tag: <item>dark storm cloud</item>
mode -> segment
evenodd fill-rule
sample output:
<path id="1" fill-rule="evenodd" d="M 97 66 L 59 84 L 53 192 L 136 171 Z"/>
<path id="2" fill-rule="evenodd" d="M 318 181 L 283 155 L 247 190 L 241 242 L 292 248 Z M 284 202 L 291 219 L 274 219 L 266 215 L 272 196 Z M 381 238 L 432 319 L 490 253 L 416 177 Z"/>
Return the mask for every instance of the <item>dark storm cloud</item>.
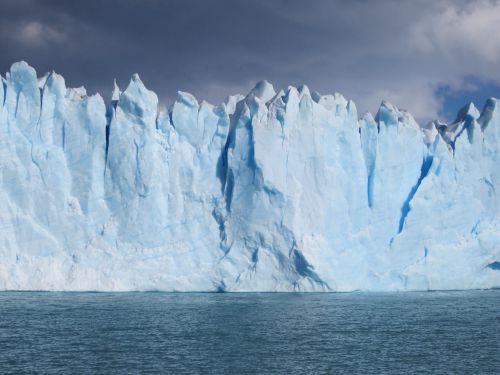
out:
<path id="1" fill-rule="evenodd" d="M 62 74 L 70 86 L 84 85 L 92 92 L 109 93 L 114 77 L 124 89 L 132 73 L 138 72 L 147 86 L 155 91 L 166 104 L 174 98 L 177 90 L 190 91 L 200 99 L 218 103 L 228 94 L 248 91 L 257 80 L 268 79 L 278 88 L 305 83 L 312 89 L 325 93 L 337 91 L 357 101 L 361 110 L 375 110 L 381 99 L 388 99 L 420 116 L 438 113 L 441 99 L 434 95 L 436 88 L 445 85 L 459 90 L 466 77 L 472 75 L 484 80 L 499 80 L 500 45 L 497 34 L 500 11 L 499 2 L 485 1 L 333 1 L 293 1 L 177 0 L 171 1 L 149 0 L 66 1 L 62 0 L 3 0 L 0 4 L 0 71 L 7 72 L 12 62 L 24 59 L 34 66 L 40 74 L 53 69 Z"/>

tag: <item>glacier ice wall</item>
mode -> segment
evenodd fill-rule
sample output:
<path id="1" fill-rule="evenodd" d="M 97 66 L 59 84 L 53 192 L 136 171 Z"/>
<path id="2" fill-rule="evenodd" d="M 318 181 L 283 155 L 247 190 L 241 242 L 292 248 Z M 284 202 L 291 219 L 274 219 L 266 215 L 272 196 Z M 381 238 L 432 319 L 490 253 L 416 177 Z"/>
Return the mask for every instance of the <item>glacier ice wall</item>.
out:
<path id="1" fill-rule="evenodd" d="M 420 127 L 409 114 L 384 101 L 374 119 L 369 113 L 359 120 L 355 104 L 338 94 L 322 96 L 303 87 L 276 92 L 270 84 L 262 81 L 246 96 L 230 96 L 220 107 L 201 102 L 181 91 L 170 110 L 158 113 L 158 99 L 135 74 L 124 92 L 116 86 L 108 106 L 99 95 L 88 96 L 83 88 L 66 88 L 63 77 L 53 72 L 38 79 L 35 70 L 23 62 L 13 64 L 0 86 L 0 290 L 91 290 L 278 291 L 428 290 L 500 287 L 500 203 L 495 197 L 500 188 L 500 101 L 490 98 L 481 113 L 471 104 L 461 109 L 455 122 L 449 125 L 433 122 Z"/>

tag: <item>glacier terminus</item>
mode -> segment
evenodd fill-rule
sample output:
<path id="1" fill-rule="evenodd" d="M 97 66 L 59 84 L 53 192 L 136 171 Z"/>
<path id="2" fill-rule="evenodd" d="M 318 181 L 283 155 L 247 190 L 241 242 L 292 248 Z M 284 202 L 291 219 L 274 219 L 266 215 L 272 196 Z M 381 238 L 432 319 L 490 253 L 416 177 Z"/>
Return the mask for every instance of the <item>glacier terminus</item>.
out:
<path id="1" fill-rule="evenodd" d="M 171 109 L 159 112 L 157 95 L 145 87 L 138 75 L 133 75 L 127 88 L 121 92 L 116 84 L 109 104 L 99 94 L 88 96 L 84 88 L 67 88 L 63 77 L 53 72 L 41 77 L 26 62 L 17 62 L 0 81 L 0 290 L 132 291 L 137 290 L 190 291 L 384 291 L 500 288 L 500 202 L 495 195 L 500 189 L 500 100 L 489 98 L 481 112 L 471 103 L 459 111 L 456 121 L 448 125 L 436 121 L 420 126 L 409 113 L 383 101 L 375 117 L 369 114 L 359 117 L 354 103 L 339 95 L 320 95 L 304 86 L 276 92 L 270 82 L 260 82 L 245 96 L 232 96 L 219 106 L 197 101 L 192 95 L 180 91 Z"/>

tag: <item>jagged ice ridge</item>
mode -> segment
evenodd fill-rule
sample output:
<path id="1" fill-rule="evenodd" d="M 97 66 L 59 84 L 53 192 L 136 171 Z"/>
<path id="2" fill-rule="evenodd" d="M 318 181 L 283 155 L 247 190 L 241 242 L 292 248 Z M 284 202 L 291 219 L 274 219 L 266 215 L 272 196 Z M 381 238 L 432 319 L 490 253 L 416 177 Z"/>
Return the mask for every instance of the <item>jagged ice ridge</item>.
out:
<path id="1" fill-rule="evenodd" d="M 276 92 L 268 82 L 261 82 L 246 96 L 233 96 L 217 107 L 180 92 L 171 110 L 158 112 L 158 99 L 135 74 L 123 93 L 116 85 L 109 106 L 99 95 L 87 96 L 84 88 L 66 88 L 63 77 L 53 72 L 38 79 L 35 70 L 22 61 L 14 64 L 0 83 L 0 290 L 63 290 L 270 291 L 318 291 L 466 289 L 500 287 L 500 202 L 495 196 L 500 187 L 500 101 L 490 98 L 481 113 L 471 104 L 461 110 L 455 122 L 449 125 L 433 122 L 420 127 L 410 114 L 384 101 L 374 119 L 369 113 L 359 120 L 355 104 L 338 94 L 322 96 L 303 87 Z"/>

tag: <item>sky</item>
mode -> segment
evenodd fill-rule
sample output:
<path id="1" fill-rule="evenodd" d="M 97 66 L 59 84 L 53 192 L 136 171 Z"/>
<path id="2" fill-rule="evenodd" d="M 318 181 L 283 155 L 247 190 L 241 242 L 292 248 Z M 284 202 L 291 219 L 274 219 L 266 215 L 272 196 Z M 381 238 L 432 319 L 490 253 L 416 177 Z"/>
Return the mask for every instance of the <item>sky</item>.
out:
<path id="1" fill-rule="evenodd" d="M 305 84 L 313 91 L 328 94 L 338 92 L 355 101 L 361 116 L 366 111 L 376 112 L 382 100 L 388 100 L 400 108 L 408 110 L 421 122 L 437 118 L 443 121 L 452 121 L 460 107 L 473 100 L 480 110 L 490 96 L 500 97 L 500 1 L 480 0 L 369 0 L 335 1 L 331 0 L 91 0 L 0 0 L 0 72 L 4 75 L 14 61 L 25 60 L 41 74 L 54 70 L 63 75 L 69 87 L 85 86 L 90 94 L 97 92 L 109 98 L 115 77 L 122 90 L 126 87 L 133 73 L 138 73 L 146 86 L 158 94 L 162 106 L 169 107 L 175 99 L 178 90 L 192 93 L 199 99 L 218 104 L 228 95 L 247 92 L 260 80 L 269 80 L 276 89 Z"/>

